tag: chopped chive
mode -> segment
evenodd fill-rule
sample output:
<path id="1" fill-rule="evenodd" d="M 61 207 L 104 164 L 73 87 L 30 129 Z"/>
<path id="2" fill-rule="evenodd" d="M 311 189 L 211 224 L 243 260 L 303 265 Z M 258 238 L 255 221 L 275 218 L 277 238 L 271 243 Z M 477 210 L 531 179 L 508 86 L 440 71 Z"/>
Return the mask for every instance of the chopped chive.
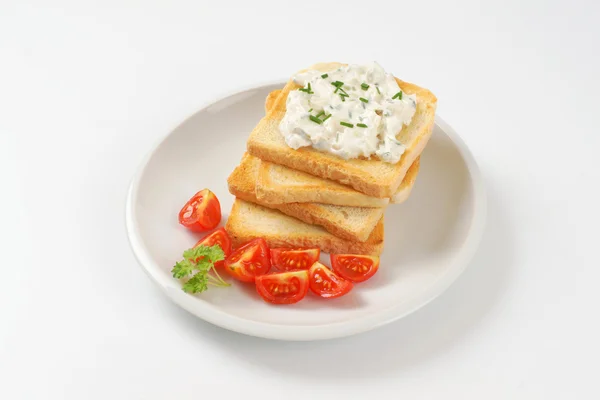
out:
<path id="1" fill-rule="evenodd" d="M 331 83 L 332 85 L 338 88 L 342 87 L 344 84 L 344 83 L 340 81 L 336 81 Z"/>
<path id="2" fill-rule="evenodd" d="M 328 74 L 324 74 L 320 76 L 323 78 L 324 79 L 328 77 Z"/>
<path id="3" fill-rule="evenodd" d="M 345 97 L 341 95 L 340 95 L 342 102 L 345 102 Z"/>
<path id="4" fill-rule="evenodd" d="M 312 108 L 308 110 L 309 113 L 313 111 L 313 108 Z"/>
<path id="5" fill-rule="evenodd" d="M 311 116 L 310 114 L 309 119 L 312 121 L 318 124 L 322 124 L 323 121 L 322 121 L 318 118 L 312 115 Z"/>
<path id="6" fill-rule="evenodd" d="M 397 99 L 401 100 L 402 98 L 402 91 L 399 91 L 399 92 L 395 94 L 392 98 L 393 99 L 399 98 Z"/>
<path id="7" fill-rule="evenodd" d="M 362 82 L 361 87 L 363 90 L 367 90 L 370 86 L 368 84 L 364 83 L 363 84 Z"/>
<path id="8" fill-rule="evenodd" d="M 334 91 L 334 93 L 337 93 L 340 88 L 339 87 L 335 89 L 337 90 Z"/>
<path id="9" fill-rule="evenodd" d="M 340 96 L 345 97 L 349 97 L 349 95 L 345 92 L 344 92 L 340 94 Z"/>
<path id="10" fill-rule="evenodd" d="M 368 103 L 370 101 L 362 97 L 361 97 L 358 99 L 364 103 Z"/>
<path id="11" fill-rule="evenodd" d="M 340 122 L 340 125 L 352 128 L 354 127 L 354 125 L 346 122 L 341 121 L 343 122 Z"/>
<path id="12" fill-rule="evenodd" d="M 314 93 L 311 89 L 311 85 L 309 82 L 307 88 L 301 88 L 297 90 L 304 92 L 308 94 L 314 94 Z"/>
<path id="13" fill-rule="evenodd" d="M 356 124 L 358 127 L 367 128 L 367 125 L 362 123 L 358 123 Z"/>
<path id="14" fill-rule="evenodd" d="M 323 122 L 324 122 L 331 117 L 332 114 L 330 114 L 326 116 L 322 121 Z"/>
<path id="15" fill-rule="evenodd" d="M 322 111 L 316 115 L 316 118 L 319 118 L 320 116 L 325 114 L 324 111 Z"/>
<path id="16" fill-rule="evenodd" d="M 376 86 L 376 91 L 377 89 L 378 94 L 382 94 L 381 93 L 378 86 Z"/>

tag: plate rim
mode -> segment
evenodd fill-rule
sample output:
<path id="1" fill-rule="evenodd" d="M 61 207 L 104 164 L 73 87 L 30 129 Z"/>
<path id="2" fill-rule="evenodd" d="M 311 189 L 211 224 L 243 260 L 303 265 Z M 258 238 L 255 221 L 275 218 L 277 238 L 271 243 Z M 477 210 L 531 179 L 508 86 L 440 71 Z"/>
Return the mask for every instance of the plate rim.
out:
<path id="1" fill-rule="evenodd" d="M 482 238 L 487 215 L 487 199 L 484 182 L 479 168 L 469 148 L 452 127 L 436 114 L 435 123 L 450 139 L 456 146 L 467 167 L 473 189 L 473 215 L 465 242 L 459 251 L 454 261 L 455 266 L 446 274 L 431 285 L 422 295 L 409 300 L 407 304 L 391 306 L 377 313 L 346 321 L 312 326 L 279 325 L 249 320 L 227 313 L 210 303 L 189 295 L 180 290 L 176 290 L 162 283 L 164 271 L 152 260 L 143 243 L 134 216 L 139 183 L 149 161 L 167 139 L 176 131 L 197 114 L 217 103 L 233 96 L 253 90 L 258 90 L 268 86 L 285 85 L 285 80 L 275 80 L 239 87 L 214 98 L 204 104 L 157 141 L 140 163 L 128 188 L 125 206 L 125 226 L 129 244 L 138 263 L 142 269 L 170 300 L 193 315 L 219 327 L 247 335 L 270 339 L 293 341 L 304 341 L 321 340 L 345 337 L 368 331 L 401 319 L 423 307 L 446 291 L 468 267 L 478 248 Z"/>

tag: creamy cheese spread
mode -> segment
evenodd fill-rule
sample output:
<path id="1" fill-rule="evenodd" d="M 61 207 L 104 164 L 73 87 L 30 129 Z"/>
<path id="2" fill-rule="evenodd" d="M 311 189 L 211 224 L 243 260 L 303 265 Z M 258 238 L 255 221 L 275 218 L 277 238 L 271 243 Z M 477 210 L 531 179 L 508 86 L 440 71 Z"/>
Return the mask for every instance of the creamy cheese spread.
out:
<path id="1" fill-rule="evenodd" d="M 381 160 L 391 163 L 398 163 L 406 147 L 396 138 L 403 126 L 410 124 L 416 109 L 416 95 L 403 93 L 393 76 L 389 74 L 378 64 L 374 62 L 364 65 L 348 65 L 326 73 L 314 70 L 301 73 L 293 77 L 294 82 L 303 87 L 288 93 L 285 116 L 281 122 L 279 128 L 288 146 L 294 149 L 311 146 L 319 150 L 329 152 L 345 159 L 376 156 Z"/>

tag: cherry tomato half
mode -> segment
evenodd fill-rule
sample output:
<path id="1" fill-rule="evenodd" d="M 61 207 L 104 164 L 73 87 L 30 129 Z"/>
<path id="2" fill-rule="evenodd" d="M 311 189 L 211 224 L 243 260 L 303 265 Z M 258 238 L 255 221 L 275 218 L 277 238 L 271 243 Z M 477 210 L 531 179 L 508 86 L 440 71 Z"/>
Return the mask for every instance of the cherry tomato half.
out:
<path id="1" fill-rule="evenodd" d="M 210 230 L 216 227 L 219 223 L 221 219 L 221 211 L 220 204 L 214 193 L 207 189 L 203 189 L 194 195 L 183 207 L 179 213 L 179 223 L 192 231 L 199 232 Z"/>
<path id="2" fill-rule="evenodd" d="M 309 287 L 313 293 L 324 298 L 334 298 L 342 296 L 348 293 L 353 287 L 352 282 L 341 277 L 333 271 L 319 262 L 315 262 L 309 270 Z"/>
<path id="3" fill-rule="evenodd" d="M 373 276 L 377 272 L 379 265 L 379 257 L 375 256 L 344 254 L 331 254 L 330 258 L 333 270 L 339 274 L 342 277 L 354 282 L 362 282 L 367 280 Z"/>
<path id="4" fill-rule="evenodd" d="M 196 243 L 194 247 L 201 245 L 208 246 L 219 245 L 224 253 L 225 257 L 228 257 L 231 253 L 231 241 L 228 234 L 223 227 L 222 227 L 201 239 Z M 224 265 L 224 260 L 215 263 L 215 267 L 219 267 Z"/>
<path id="5" fill-rule="evenodd" d="M 269 249 L 264 239 L 258 238 L 245 244 L 234 251 L 225 261 L 225 268 L 228 273 L 235 278 L 241 281 L 248 282 L 253 282 L 257 276 L 266 274 L 270 270 L 271 266 L 269 255 Z"/>
<path id="6" fill-rule="evenodd" d="M 320 253 L 320 248 L 307 249 L 297 248 L 298 249 L 286 248 L 270 249 L 271 261 L 272 265 L 279 270 L 284 271 L 288 271 L 298 269 L 308 269 L 319 259 Z"/>
<path id="7" fill-rule="evenodd" d="M 256 278 L 256 289 L 260 296 L 267 302 L 274 304 L 292 304 L 297 302 L 304 298 L 308 290 L 309 285 L 308 280 L 308 270 L 291 271 L 264 275 Z"/>

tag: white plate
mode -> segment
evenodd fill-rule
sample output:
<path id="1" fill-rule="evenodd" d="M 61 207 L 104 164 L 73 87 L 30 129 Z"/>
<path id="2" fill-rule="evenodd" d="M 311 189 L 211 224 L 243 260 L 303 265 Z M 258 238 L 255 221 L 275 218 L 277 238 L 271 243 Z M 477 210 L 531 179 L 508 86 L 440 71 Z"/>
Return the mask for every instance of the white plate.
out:
<path id="1" fill-rule="evenodd" d="M 404 204 L 390 206 L 385 215 L 385 248 L 378 273 L 370 281 L 357 285 L 349 295 L 333 300 L 316 299 L 309 293 L 303 301 L 291 306 L 275 306 L 264 303 L 257 295 L 253 286 L 236 282 L 229 288 L 214 288 L 195 296 L 184 293 L 179 283 L 171 277 L 170 270 L 176 260 L 180 259 L 183 250 L 192 246 L 202 235 L 190 233 L 178 224 L 177 215 L 183 204 L 198 190 L 209 187 L 221 201 L 224 225 L 234 199 L 227 189 L 226 179 L 239 161 L 245 149 L 247 137 L 264 113 L 264 99 L 270 91 L 284 86 L 282 82 L 241 91 L 214 102 L 189 118 L 166 137 L 143 162 L 130 187 L 126 207 L 126 224 L 132 249 L 144 270 L 174 302 L 198 317 L 224 328 L 250 335 L 283 340 L 314 340 L 346 336 L 373 329 L 408 315 L 441 294 L 463 272 L 478 246 L 483 229 L 486 211 L 484 189 L 477 165 L 466 146 L 454 131 L 438 117 L 432 138 L 421 159 L 421 169 L 411 196 Z"/>

